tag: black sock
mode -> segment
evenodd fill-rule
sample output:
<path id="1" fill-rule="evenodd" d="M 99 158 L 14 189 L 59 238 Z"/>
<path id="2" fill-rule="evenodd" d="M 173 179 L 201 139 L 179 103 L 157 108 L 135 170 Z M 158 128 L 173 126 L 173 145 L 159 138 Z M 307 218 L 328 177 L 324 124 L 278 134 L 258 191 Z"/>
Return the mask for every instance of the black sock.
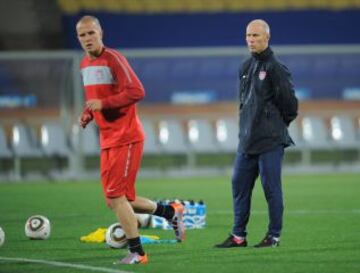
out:
<path id="1" fill-rule="evenodd" d="M 157 203 L 157 207 L 154 213 L 153 213 L 154 215 L 162 217 L 168 220 L 171 220 L 173 218 L 175 211 L 173 207 L 169 205 L 163 205 L 159 203 Z"/>
<path id="2" fill-rule="evenodd" d="M 141 244 L 140 237 L 136 237 L 134 238 L 128 239 L 129 249 L 131 253 L 135 253 L 135 252 L 142 256 L 146 254 L 145 253 L 143 249 Z"/>

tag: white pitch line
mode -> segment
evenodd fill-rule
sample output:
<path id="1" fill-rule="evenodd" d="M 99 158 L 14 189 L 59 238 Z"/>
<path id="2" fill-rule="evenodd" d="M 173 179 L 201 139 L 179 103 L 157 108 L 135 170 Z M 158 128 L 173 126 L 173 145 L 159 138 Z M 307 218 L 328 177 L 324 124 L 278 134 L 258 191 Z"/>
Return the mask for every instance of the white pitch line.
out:
<path id="1" fill-rule="evenodd" d="M 303 215 L 310 214 L 308 215 L 321 214 L 358 214 L 360 213 L 360 209 L 353 209 L 345 210 L 347 209 L 341 210 L 286 210 L 285 208 L 284 213 L 290 215 Z M 233 214 L 232 208 L 228 210 L 221 210 L 209 211 L 208 214 L 222 215 Z M 266 214 L 269 212 L 265 210 L 255 210 L 251 212 L 253 213 L 251 214 Z"/>
<path id="2" fill-rule="evenodd" d="M 110 273 L 134 273 L 132 272 L 113 269 L 101 267 L 96 267 L 78 264 L 76 264 L 61 262 L 42 260 L 34 259 L 20 258 L 16 258 L 4 257 L 0 256 L 0 260 L 12 262 L 19 262 L 32 263 L 50 265 L 48 266 L 64 267 L 80 269 L 94 271 Z"/>

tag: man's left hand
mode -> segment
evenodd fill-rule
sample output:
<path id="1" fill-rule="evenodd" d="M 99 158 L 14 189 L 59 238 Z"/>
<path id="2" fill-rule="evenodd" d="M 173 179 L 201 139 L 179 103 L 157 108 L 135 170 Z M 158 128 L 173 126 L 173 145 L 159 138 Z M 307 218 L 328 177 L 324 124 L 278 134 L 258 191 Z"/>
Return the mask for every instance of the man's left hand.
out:
<path id="1" fill-rule="evenodd" d="M 90 110 L 95 111 L 100 111 L 102 108 L 102 104 L 101 100 L 97 99 L 91 99 L 86 102 L 86 105 Z"/>

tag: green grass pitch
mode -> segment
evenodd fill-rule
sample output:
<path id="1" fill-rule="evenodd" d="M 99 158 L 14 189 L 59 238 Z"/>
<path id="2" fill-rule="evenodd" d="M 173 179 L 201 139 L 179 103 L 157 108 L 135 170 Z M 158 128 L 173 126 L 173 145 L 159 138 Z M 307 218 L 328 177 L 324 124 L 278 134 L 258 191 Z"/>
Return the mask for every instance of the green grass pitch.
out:
<path id="1" fill-rule="evenodd" d="M 153 198 L 169 197 L 167 198 L 204 199 L 207 205 L 207 227 L 201 230 L 188 230 L 186 242 L 180 244 L 144 245 L 149 255 L 149 265 L 113 265 L 112 262 L 126 254 L 126 250 L 109 249 L 105 244 L 89 244 L 80 242 L 78 238 L 100 227 L 105 227 L 116 221 L 113 214 L 106 206 L 103 199 L 100 183 L 95 181 L 83 182 L 39 183 L 35 182 L 13 183 L 0 183 L 0 225 L 6 232 L 6 242 L 0 249 L 0 272 L 16 273 L 21 272 L 31 273 L 54 272 L 58 273 L 93 272 L 121 272 L 150 273 L 169 272 L 173 273 L 188 272 L 196 273 L 221 272 L 264 272 L 268 273 L 295 272 L 348 273 L 360 271 L 360 174 L 333 174 L 329 175 L 303 175 L 285 176 L 283 180 L 285 203 L 284 227 L 280 248 L 256 249 L 251 247 L 265 235 L 267 223 L 267 207 L 259 181 L 257 181 L 253 196 L 252 213 L 248 227 L 250 247 L 238 249 L 214 249 L 213 245 L 225 239 L 231 229 L 232 219 L 232 207 L 229 177 L 201 178 L 188 178 L 138 179 L 138 195 Z M 52 232 L 50 239 L 43 241 L 28 240 L 24 234 L 24 225 L 27 218 L 35 214 L 43 214 L 51 220 Z M 163 239 L 173 239 L 173 232 L 154 229 L 144 229 L 140 233 L 158 235 Z M 40 260 L 50 264 L 27 262 L 23 259 Z M 8 260 L 4 258 L 19 258 L 19 260 Z"/>

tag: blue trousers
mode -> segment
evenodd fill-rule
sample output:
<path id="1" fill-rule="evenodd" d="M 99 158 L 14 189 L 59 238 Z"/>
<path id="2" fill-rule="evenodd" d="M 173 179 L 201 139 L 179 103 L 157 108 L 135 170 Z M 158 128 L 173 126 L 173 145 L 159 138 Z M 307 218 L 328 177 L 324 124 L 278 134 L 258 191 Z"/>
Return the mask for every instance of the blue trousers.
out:
<path id="1" fill-rule="evenodd" d="M 284 150 L 283 145 L 269 151 L 259 154 L 251 155 L 238 152 L 236 156 L 232 180 L 233 207 L 234 211 L 234 219 L 233 234 L 245 237 L 247 234 L 246 228 L 250 215 L 252 191 L 256 180 L 260 173 L 261 182 L 268 206 L 269 222 L 267 234 L 272 236 L 279 237 L 281 232 L 282 227 L 283 209 L 283 198 L 281 182 L 281 172 Z"/>

